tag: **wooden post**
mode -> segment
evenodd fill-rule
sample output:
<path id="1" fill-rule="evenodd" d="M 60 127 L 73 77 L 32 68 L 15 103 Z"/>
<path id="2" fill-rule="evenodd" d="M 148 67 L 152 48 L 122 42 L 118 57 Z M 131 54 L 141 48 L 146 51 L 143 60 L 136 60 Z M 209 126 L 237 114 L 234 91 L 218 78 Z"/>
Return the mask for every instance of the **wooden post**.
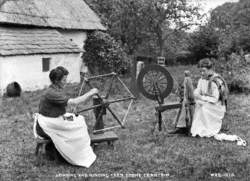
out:
<path id="1" fill-rule="evenodd" d="M 135 56 L 131 58 L 131 82 L 130 84 L 133 95 L 137 98 L 138 98 L 139 94 L 137 86 L 136 75 L 136 67 L 137 63 L 136 56 Z"/>
<path id="2" fill-rule="evenodd" d="M 161 131 L 162 129 L 162 114 L 159 110 L 158 112 L 158 127 L 159 125 L 158 130 Z"/>
<path id="3" fill-rule="evenodd" d="M 94 125 L 94 130 L 99 130 L 104 129 L 103 115 L 107 113 L 106 112 L 105 107 L 101 106 L 100 106 L 96 108 L 95 107 L 94 112 L 96 120 L 95 127 Z M 93 105 L 98 105 L 102 103 L 102 99 L 96 96 L 94 96 L 93 99 Z M 100 134 L 104 132 L 102 131 L 98 131 L 99 132 L 96 132 Z"/>

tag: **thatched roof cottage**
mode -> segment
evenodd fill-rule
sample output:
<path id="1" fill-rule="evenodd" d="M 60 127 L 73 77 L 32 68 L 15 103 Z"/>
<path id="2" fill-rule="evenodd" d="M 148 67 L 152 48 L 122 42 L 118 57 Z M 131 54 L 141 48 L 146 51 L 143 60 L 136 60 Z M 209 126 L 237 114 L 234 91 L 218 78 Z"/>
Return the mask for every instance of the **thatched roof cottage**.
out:
<path id="1" fill-rule="evenodd" d="M 87 37 L 87 32 L 94 30 L 105 30 L 98 17 L 83 0 L 0 0 L 0 93 L 3 94 L 8 84 L 15 81 L 19 83 L 23 90 L 34 90 L 43 88 L 49 84 L 48 74 L 50 70 L 56 66 L 61 65 L 67 67 L 70 73 L 69 78 L 69 82 L 80 82 L 80 76 L 81 54 L 83 50 L 84 43 Z"/>

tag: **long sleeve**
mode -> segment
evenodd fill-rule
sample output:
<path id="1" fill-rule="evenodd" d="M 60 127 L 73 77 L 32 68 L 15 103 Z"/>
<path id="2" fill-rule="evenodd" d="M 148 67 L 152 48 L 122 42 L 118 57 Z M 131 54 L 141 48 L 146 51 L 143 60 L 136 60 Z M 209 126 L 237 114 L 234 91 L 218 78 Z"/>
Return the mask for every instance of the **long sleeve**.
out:
<path id="1" fill-rule="evenodd" d="M 43 115 L 43 116 L 52 117 L 57 117 L 62 115 L 66 113 L 66 107 L 69 99 L 64 93 L 62 90 L 59 90 L 51 86 L 41 98 L 39 106 L 39 113 Z"/>
<path id="2" fill-rule="evenodd" d="M 214 103 L 218 102 L 219 96 L 219 91 L 217 86 L 213 81 L 211 86 L 212 90 L 212 94 L 210 95 L 203 95 L 201 96 L 202 100 L 212 103 Z"/>

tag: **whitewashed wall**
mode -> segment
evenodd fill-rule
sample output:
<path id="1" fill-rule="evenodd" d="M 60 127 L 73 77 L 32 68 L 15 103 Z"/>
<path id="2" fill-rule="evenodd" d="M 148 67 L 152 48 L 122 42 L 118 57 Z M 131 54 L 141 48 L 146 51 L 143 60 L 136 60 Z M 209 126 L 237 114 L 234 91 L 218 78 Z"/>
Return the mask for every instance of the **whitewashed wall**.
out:
<path id="1" fill-rule="evenodd" d="M 82 56 L 82 54 L 83 54 L 85 50 L 84 49 L 85 42 L 87 38 L 87 33 L 86 31 L 76 30 L 58 30 L 58 32 L 60 32 L 63 36 L 72 41 L 76 44 L 77 44 L 80 49 L 84 51 L 79 55 Z M 86 67 L 84 63 L 83 65 L 81 61 L 82 66 L 80 67 L 82 67 L 82 71 L 88 69 L 87 66 Z"/>
<path id="2" fill-rule="evenodd" d="M 80 49 L 83 50 L 84 45 L 85 41 L 87 38 L 87 33 L 85 31 L 75 30 L 57 30 L 68 39 L 73 41 L 76 45 L 77 44 Z"/>
<path id="3" fill-rule="evenodd" d="M 42 58 L 51 58 L 50 63 L 50 70 L 59 65 L 66 67 L 69 71 L 68 82 L 80 82 L 80 69 L 81 61 L 80 54 L 52 54 L 50 55 L 44 55 L 22 56 L 18 56 L 0 57 L 0 92 L 2 95 L 5 91 L 8 84 L 14 81 L 18 82 L 21 86 L 22 90 L 32 91 L 44 88 L 50 84 L 49 76 L 49 72 L 42 72 Z"/>

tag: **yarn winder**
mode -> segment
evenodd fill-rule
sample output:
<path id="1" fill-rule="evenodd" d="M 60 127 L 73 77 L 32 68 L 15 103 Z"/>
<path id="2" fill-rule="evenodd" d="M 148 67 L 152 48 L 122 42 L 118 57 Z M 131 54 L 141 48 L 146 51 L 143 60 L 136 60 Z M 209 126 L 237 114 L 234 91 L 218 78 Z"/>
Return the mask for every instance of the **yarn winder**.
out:
<path id="1" fill-rule="evenodd" d="M 95 76 L 82 79 L 84 80 L 81 87 L 80 92 L 81 93 L 84 84 L 91 88 L 93 88 L 91 81 L 95 79 L 111 77 L 111 81 L 107 92 L 105 96 L 100 96 L 98 93 L 97 95 L 93 97 L 93 106 L 90 107 L 82 110 L 76 111 L 77 115 L 85 111 L 92 110 L 94 111 L 95 119 L 95 123 L 94 128 L 91 134 L 90 135 L 91 139 L 91 143 L 92 145 L 97 144 L 102 142 L 106 142 L 110 145 L 113 146 L 114 141 L 118 140 L 118 136 L 112 131 L 110 130 L 117 128 L 125 128 L 125 123 L 130 109 L 135 98 L 134 96 L 129 90 L 123 81 L 119 78 L 117 74 L 113 72 L 113 73 Z M 116 79 L 117 80 L 129 94 L 129 96 L 122 98 L 114 100 L 108 100 L 109 96 L 113 83 Z M 109 107 L 110 105 L 111 104 L 120 102 L 124 102 L 126 101 L 130 101 L 130 102 L 127 109 L 125 114 L 122 120 L 120 120 L 113 110 Z M 119 125 L 105 128 L 104 125 L 104 115 L 108 112 L 110 112 L 113 118 L 117 121 Z"/>

